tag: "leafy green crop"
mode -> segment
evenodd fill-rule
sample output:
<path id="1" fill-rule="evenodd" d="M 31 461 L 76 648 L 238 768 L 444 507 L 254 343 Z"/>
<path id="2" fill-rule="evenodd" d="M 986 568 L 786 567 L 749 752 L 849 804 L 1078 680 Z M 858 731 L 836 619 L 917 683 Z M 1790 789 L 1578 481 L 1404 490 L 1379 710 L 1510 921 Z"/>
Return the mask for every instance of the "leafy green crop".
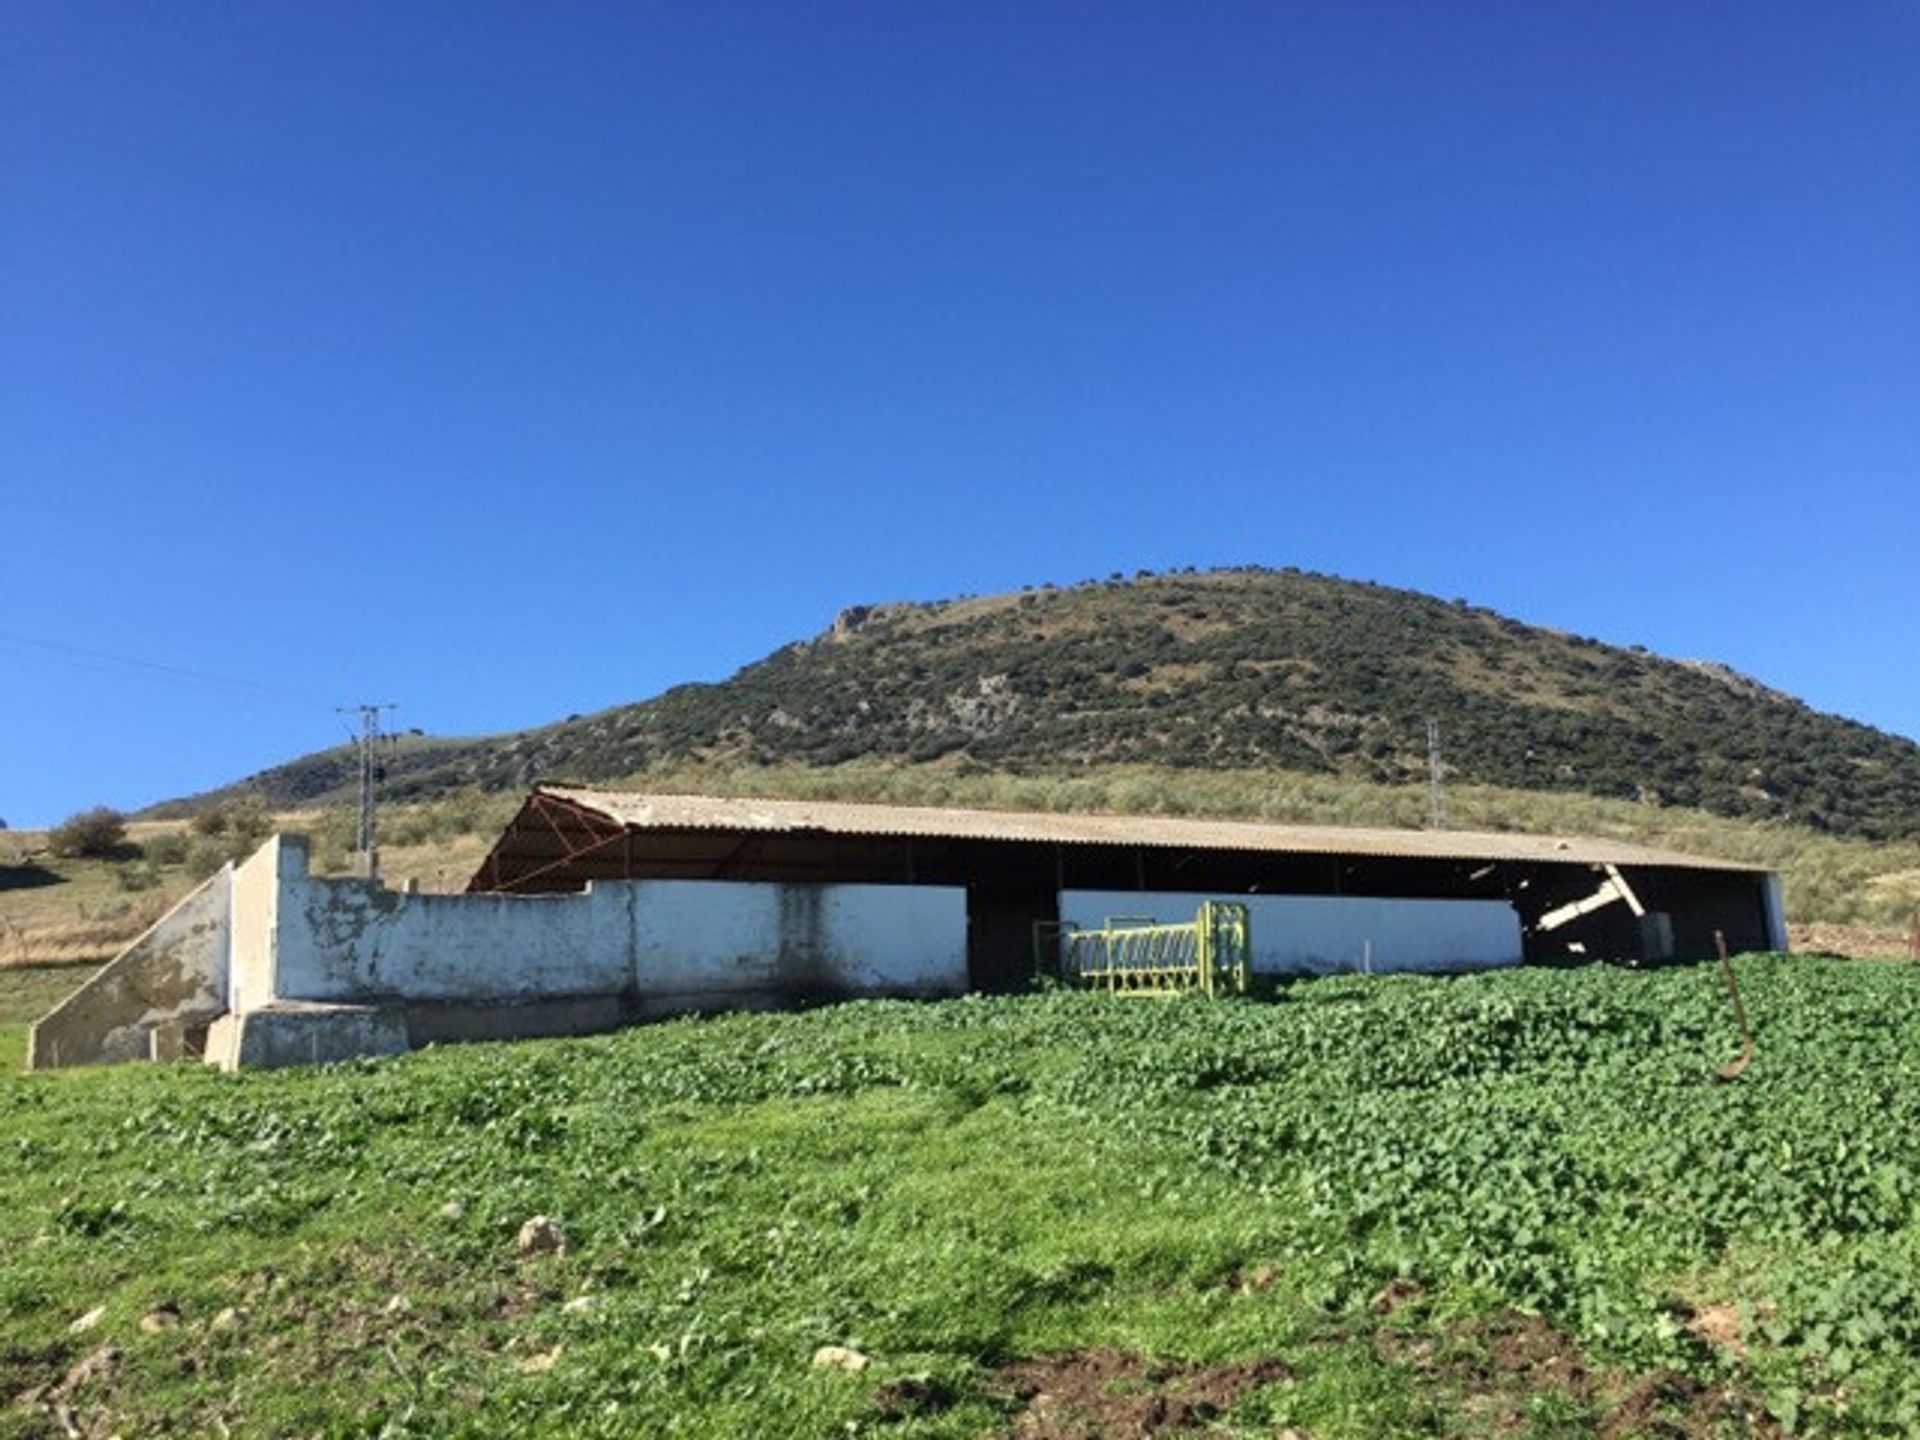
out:
<path id="1" fill-rule="evenodd" d="M 124 1347 L 116 1368 L 79 1395 L 128 1432 L 228 1429 L 233 1433 L 986 1434 L 1010 1423 L 990 1371 L 1016 1356 L 1095 1345 L 1206 1361 L 1281 1355 L 1298 1377 L 1222 1420 L 1222 1434 L 1473 1434 L 1455 1395 L 1375 1335 L 1446 1335 L 1465 1317 L 1526 1309 L 1574 1339 L 1592 1364 L 1629 1377 L 1675 1370 L 1748 1395 L 1804 1434 L 1911 1434 L 1920 1424 L 1920 969 L 1755 956 L 1739 963 L 1759 1058 L 1736 1083 L 1712 1078 L 1739 1044 L 1713 971 L 1525 970 L 1465 978 L 1345 977 L 1297 983 L 1272 1002 L 1129 1002 L 1064 992 L 926 1004 L 863 1002 L 800 1013 L 668 1022 L 586 1040 L 458 1047 L 312 1072 L 226 1077 L 185 1066 L 8 1078 L 0 1093 L 0 1398 L 50 1383 L 106 1339 Z M 536 1212 L 566 1226 L 564 1255 L 519 1257 L 514 1232 Z M 875 1388 L 904 1376 L 943 1404 L 905 1417 L 879 1413 Z M 865 1375 L 814 1370 L 808 1357 L 823 1344 L 852 1345 L 875 1357 Z M 1594 1415 L 1540 1403 L 1537 1434 L 1594 1434 Z M 1692 1318 L 1711 1306 L 1740 1317 L 1737 1342 L 1710 1342 Z M 0 1408 L 0 1433 L 42 1434 L 44 1415 Z M 136 1321 L 164 1300 L 180 1308 L 180 1325 L 145 1334 Z M 69 1322 L 98 1303 L 109 1308 L 95 1335 L 70 1336 Z M 1387 1288 L 1416 1299 L 1387 1319 L 1370 1308 Z M 248 1315 L 228 1331 L 210 1323 L 228 1305 Z"/>

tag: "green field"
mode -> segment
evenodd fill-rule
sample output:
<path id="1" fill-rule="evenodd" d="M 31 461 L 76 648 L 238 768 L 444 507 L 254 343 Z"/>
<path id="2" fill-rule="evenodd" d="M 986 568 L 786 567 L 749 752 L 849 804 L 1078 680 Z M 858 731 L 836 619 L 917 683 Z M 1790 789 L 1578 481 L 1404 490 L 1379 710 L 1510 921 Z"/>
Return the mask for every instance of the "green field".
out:
<path id="1" fill-rule="evenodd" d="M 1270 1002 L 1144 1002 L 1058 993 L 671 1022 L 592 1039 L 458 1047 L 316 1071 L 224 1076 L 192 1065 L 0 1077 L 0 1434 L 907 1436 L 1200 1434 L 1221 1436 L 1913 1434 L 1920 1429 L 1920 967 L 1754 956 L 1738 964 L 1757 1032 L 1757 1061 L 1735 1082 L 1713 1079 L 1739 1043 L 1713 968 L 1531 970 L 1457 979 L 1347 977 L 1298 983 Z M 565 1251 L 522 1256 L 515 1235 L 538 1213 L 565 1227 Z M 870 1357 L 860 1372 L 814 1364 L 827 1344 Z"/>

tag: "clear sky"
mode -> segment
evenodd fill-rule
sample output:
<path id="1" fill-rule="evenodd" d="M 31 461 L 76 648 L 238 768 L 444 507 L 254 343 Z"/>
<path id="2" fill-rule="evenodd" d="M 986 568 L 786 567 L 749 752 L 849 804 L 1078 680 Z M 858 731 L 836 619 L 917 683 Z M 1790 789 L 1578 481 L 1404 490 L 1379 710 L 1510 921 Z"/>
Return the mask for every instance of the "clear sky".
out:
<path id="1" fill-rule="evenodd" d="M 1905 0 L 1788 4 L 1189 3 L 776 0 L 760 4 L 0 0 L 0 818 L 32 825 L 98 801 L 129 807 L 210 786 L 344 737 L 335 703 L 398 701 L 397 724 L 456 734 L 521 727 L 725 674 L 858 602 L 945 596 L 1179 565 L 1286 564 L 1417 588 L 1669 655 L 1719 658 L 1814 703 L 1913 737 L 1920 725 L 1920 9 Z"/>

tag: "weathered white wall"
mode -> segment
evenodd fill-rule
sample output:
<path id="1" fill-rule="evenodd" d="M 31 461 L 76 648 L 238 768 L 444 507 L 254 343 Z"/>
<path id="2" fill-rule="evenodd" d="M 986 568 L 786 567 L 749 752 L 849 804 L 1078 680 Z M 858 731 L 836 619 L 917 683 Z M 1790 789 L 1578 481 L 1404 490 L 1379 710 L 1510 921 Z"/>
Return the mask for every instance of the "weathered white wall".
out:
<path id="1" fill-rule="evenodd" d="M 310 877 L 303 849 L 287 846 L 280 851 L 269 966 L 248 962 L 241 1011 L 274 1000 L 357 1002 L 388 1000 L 490 1004 L 621 993 L 643 998 L 795 990 L 934 992 L 963 990 L 967 979 L 965 892 L 957 888 L 704 881 L 602 882 L 579 894 L 544 896 L 406 894 L 363 880 Z M 265 995 L 252 981 L 265 967 L 273 978 Z"/>
<path id="2" fill-rule="evenodd" d="M 228 978 L 228 1010 L 239 1012 L 268 1003 L 274 995 L 275 943 L 283 878 L 305 881 L 308 854 L 304 836 L 275 834 L 233 871 L 231 899 L 231 933 Z"/>
<path id="3" fill-rule="evenodd" d="M 234 871 L 225 865 L 175 905 L 166 915 L 30 1029 L 27 1067 L 31 1069 L 148 1059 L 151 1033 L 156 1027 L 204 1025 L 226 1010 L 230 894 Z"/>
<path id="4" fill-rule="evenodd" d="M 1502 901 L 1313 896 L 1220 895 L 1135 891 L 1065 891 L 1061 898 L 1061 918 L 1087 928 L 1102 926 L 1108 916 L 1152 916 L 1166 923 L 1190 922 L 1204 899 L 1231 899 L 1248 904 L 1252 938 L 1252 969 L 1266 974 L 1320 974 L 1354 970 L 1442 972 L 1490 968 L 1521 963 L 1523 952 L 1519 920 L 1514 908 Z"/>
<path id="5" fill-rule="evenodd" d="M 275 995 L 280 1000 L 347 1001 L 378 999 L 496 1003 L 560 996 L 615 993 L 629 987 L 632 932 L 630 885 L 596 886 L 581 895 L 534 896 L 406 894 L 363 880 L 302 878 L 282 881 Z"/>
<path id="6" fill-rule="evenodd" d="M 687 994 L 790 990 L 954 993 L 967 988 L 965 891 L 957 887 L 865 885 L 790 885 L 704 881 L 636 881 L 636 986 L 641 993 Z"/>

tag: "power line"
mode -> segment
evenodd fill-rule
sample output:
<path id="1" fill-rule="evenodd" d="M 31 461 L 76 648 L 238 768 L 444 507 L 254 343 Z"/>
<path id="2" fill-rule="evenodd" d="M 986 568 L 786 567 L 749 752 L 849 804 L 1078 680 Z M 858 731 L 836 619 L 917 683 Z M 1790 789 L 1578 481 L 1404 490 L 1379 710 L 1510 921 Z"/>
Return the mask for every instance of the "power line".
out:
<path id="1" fill-rule="evenodd" d="M 258 697 L 303 702 L 312 698 L 285 687 L 239 677 L 104 651 L 0 629 L 0 644 L 21 648 L 97 671 L 112 673 L 114 667 L 135 672 L 146 679 L 187 686 L 249 693 Z"/>

